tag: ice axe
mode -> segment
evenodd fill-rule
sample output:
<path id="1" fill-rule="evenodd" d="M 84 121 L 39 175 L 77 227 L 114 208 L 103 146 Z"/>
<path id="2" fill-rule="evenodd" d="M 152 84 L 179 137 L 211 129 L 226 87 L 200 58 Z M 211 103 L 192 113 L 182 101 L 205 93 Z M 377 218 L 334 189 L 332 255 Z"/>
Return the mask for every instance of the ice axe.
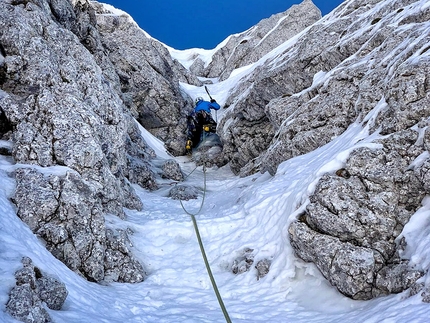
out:
<path id="1" fill-rule="evenodd" d="M 205 88 L 205 89 L 210 99 L 213 100 L 213 99 L 210 94 L 208 89 L 206 85 Z"/>
<path id="2" fill-rule="evenodd" d="M 205 88 L 205 89 L 211 101 L 212 100 L 213 100 L 212 96 L 211 96 L 207 87 L 206 85 Z M 215 110 L 216 121 L 215 119 L 216 123 L 217 121 L 217 110 Z"/>

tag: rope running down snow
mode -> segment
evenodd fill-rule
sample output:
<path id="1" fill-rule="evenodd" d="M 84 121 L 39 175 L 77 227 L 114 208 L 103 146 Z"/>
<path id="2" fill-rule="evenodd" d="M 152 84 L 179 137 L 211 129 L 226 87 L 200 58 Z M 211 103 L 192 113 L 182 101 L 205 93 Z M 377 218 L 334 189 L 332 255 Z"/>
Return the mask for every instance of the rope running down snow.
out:
<path id="1" fill-rule="evenodd" d="M 184 206 L 181 199 L 179 199 L 181 206 L 186 213 L 190 216 L 193 222 L 194 229 L 197 237 L 201 253 L 202 254 L 207 271 L 213 287 L 220 306 L 224 315 L 225 319 L 227 323 L 231 323 L 232 322 L 227 311 L 225 307 L 214 278 L 207 258 L 202 241 L 195 216 L 201 212 L 205 200 L 206 190 L 206 167 L 207 166 L 203 165 L 204 183 L 204 188 L 203 193 L 202 202 L 199 209 L 197 213 L 194 214 L 187 211 Z M 190 173 L 187 177 L 191 175 Z M 194 172 L 195 168 L 193 171 Z"/>

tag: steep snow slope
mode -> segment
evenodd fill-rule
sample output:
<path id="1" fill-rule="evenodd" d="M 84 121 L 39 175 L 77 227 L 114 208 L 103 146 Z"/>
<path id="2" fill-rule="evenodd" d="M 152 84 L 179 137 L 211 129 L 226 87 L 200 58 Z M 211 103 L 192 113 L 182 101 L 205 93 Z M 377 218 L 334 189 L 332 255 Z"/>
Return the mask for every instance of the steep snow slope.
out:
<path id="1" fill-rule="evenodd" d="M 407 298 L 408 292 L 366 302 L 347 299 L 329 286 L 314 265 L 304 263 L 296 258 L 288 242 L 287 226 L 306 205 L 309 194 L 320 176 L 335 169 L 344 162 L 352 148 L 359 146 L 372 147 L 373 137 L 368 135 L 368 128 L 357 123 L 335 141 L 311 153 L 291 159 L 282 164 L 276 176 L 256 175 L 241 179 L 236 177 L 226 168 L 207 170 L 207 196 L 202 211 L 197 218 L 210 263 L 228 311 L 233 322 L 382 322 L 425 322 L 430 312 L 428 304 L 422 303 L 420 295 Z M 13 272 L 20 267 L 20 257 L 28 255 L 41 270 L 62 279 L 70 292 L 62 311 L 48 311 L 56 322 L 220 322 L 224 321 L 204 267 L 190 219 L 178 202 L 165 197 L 171 186 L 168 182 L 158 191 L 152 193 L 135 187 L 146 206 L 142 212 L 128 211 L 126 221 L 112 216 L 106 216 L 108 226 L 114 228 L 132 228 L 133 251 L 146 266 L 148 277 L 144 283 L 130 285 L 114 284 L 103 286 L 88 282 L 73 273 L 51 255 L 44 246 L 17 217 L 8 197 L 13 194 L 15 182 L 5 174 L 14 168 L 10 159 L 1 157 L 2 190 L 0 204 L 3 215 L 0 219 L 2 247 L 0 265 L 2 310 L 7 299 L 7 293 L 14 284 Z M 425 243 L 428 239 L 422 224 L 430 219 L 429 203 L 416 213 L 404 234 L 410 236 L 413 242 L 408 251 L 411 257 L 421 263 L 430 263 L 430 258 Z M 242 255 L 244 248 L 253 248 L 254 264 L 245 274 L 235 275 L 230 271 L 234 260 Z M 255 263 L 262 259 L 269 259 L 271 263 L 270 271 L 266 277 L 257 281 Z M 200 167 L 188 177 L 185 183 L 203 188 L 203 173 Z M 193 212 L 199 208 L 202 198 L 200 194 L 200 199 L 184 203 L 187 210 Z M 190 174 L 195 167 L 184 158 L 178 158 L 185 173 Z M 2 311 L 0 316 L 1 322 L 15 322 Z M 48 174 L 58 170 L 55 168 L 45 168 L 44 173 Z M 144 134 L 148 142 L 157 143 L 149 135 Z"/>

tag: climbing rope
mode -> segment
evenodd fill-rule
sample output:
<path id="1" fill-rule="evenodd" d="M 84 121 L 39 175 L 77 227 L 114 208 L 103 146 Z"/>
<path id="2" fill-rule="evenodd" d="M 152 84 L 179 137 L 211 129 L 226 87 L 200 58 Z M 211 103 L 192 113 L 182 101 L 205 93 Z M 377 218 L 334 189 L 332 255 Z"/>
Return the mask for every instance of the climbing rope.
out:
<path id="1" fill-rule="evenodd" d="M 196 235 L 197 237 L 201 253 L 203 257 L 206 268 L 214 290 L 218 301 L 224 315 L 225 319 L 227 323 L 231 323 L 231 320 L 223 302 L 222 298 L 219 291 L 214 278 L 207 258 L 203 244 L 200 234 L 195 216 L 200 213 L 204 204 L 206 192 L 206 166 L 203 164 L 204 184 L 203 195 L 201 204 L 199 210 L 194 214 L 186 210 L 183 204 L 181 198 L 180 201 L 181 205 L 184 211 L 191 217 Z M 187 177 L 192 174 L 190 173 Z M 195 168 L 193 171 L 194 172 Z"/>
<path id="2" fill-rule="evenodd" d="M 197 165 L 189 174 L 185 176 L 183 180 L 187 179 L 198 167 Z"/>

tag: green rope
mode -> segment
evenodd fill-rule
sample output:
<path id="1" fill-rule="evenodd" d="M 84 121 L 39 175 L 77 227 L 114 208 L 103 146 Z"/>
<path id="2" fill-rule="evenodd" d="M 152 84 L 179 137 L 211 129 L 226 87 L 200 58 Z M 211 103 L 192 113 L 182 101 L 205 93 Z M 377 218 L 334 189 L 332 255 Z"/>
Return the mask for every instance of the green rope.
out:
<path id="1" fill-rule="evenodd" d="M 193 222 L 194 229 L 197 237 L 201 253 L 203 257 L 206 268 L 214 290 L 220 306 L 224 315 L 225 319 L 227 323 L 231 323 L 232 322 L 226 309 L 212 273 L 205 251 L 198 227 L 197 222 L 195 216 L 201 212 L 205 200 L 206 190 L 206 168 L 207 167 L 203 166 L 204 180 L 204 188 L 203 193 L 202 202 L 199 209 L 197 213 L 194 214 L 187 211 L 184 206 L 181 199 L 180 202 L 182 207 L 185 212 L 190 215 Z"/>
<path id="2" fill-rule="evenodd" d="M 189 174 L 184 177 L 184 180 L 188 178 L 192 173 L 193 175 L 193 173 L 198 167 L 197 165 Z"/>

